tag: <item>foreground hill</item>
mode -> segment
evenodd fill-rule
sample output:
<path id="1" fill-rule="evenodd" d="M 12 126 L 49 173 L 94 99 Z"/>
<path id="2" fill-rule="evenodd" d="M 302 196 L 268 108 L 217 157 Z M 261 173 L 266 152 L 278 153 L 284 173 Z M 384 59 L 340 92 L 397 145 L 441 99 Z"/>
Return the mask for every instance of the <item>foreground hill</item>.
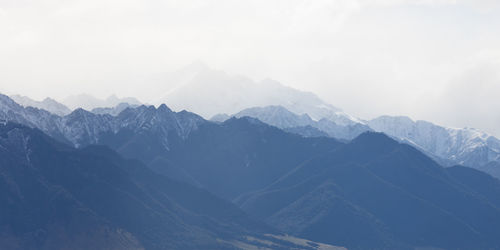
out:
<path id="1" fill-rule="evenodd" d="M 288 133 L 251 118 L 233 118 L 221 124 L 206 123 L 202 125 L 188 137 L 180 147 L 171 150 L 166 155 L 171 162 L 183 170 L 204 187 L 225 198 L 232 199 L 244 193 L 264 188 L 275 181 L 298 165 L 314 156 L 328 153 L 343 144 L 331 138 L 304 138 L 300 136 Z M 161 166 L 156 166 L 157 171 L 162 172 Z"/>
<path id="2" fill-rule="evenodd" d="M 175 181 L 154 173 L 141 163 L 124 159 L 106 147 L 94 146 L 81 149 L 74 149 L 57 142 L 37 130 L 11 123 L 0 125 L 0 200 L 0 245 L 4 249 L 190 249 L 232 249 L 244 246 L 266 246 L 274 248 L 294 248 L 314 249 L 320 245 L 291 237 L 280 236 L 277 231 L 249 218 L 246 214 L 230 203 L 218 198 L 203 190 Z M 290 241 L 301 242 L 306 245 L 299 245 Z"/>
<path id="3" fill-rule="evenodd" d="M 117 148 L 127 148 L 127 154 L 146 160 L 150 157 L 150 166 L 158 172 L 170 176 L 178 175 L 224 198 L 232 200 L 248 212 L 287 233 L 319 242 L 363 249 L 370 248 L 395 249 L 419 247 L 462 248 L 471 249 L 500 247 L 500 243 L 496 236 L 500 229 L 500 212 L 497 200 L 500 195 L 498 180 L 469 168 L 458 167 L 443 168 L 427 156 L 409 145 L 402 144 L 382 134 L 368 132 L 345 144 L 330 138 L 307 138 L 287 133 L 252 118 L 232 118 L 221 124 L 202 123 L 175 147 L 162 151 L 151 150 L 158 154 L 152 155 L 142 153 L 141 148 L 147 145 L 161 145 L 142 142 L 160 140 L 153 134 L 143 133 L 139 136 L 128 136 L 123 138 L 139 138 L 120 141 L 118 135 L 112 142 L 121 142 Z M 489 183 L 491 190 L 484 187 L 485 183 Z M 459 168 L 464 173 L 456 173 Z"/>
<path id="4" fill-rule="evenodd" d="M 437 247 L 447 249 L 495 249 L 500 247 L 500 241 L 497 236 L 500 229 L 500 209 L 498 197 L 500 197 L 500 181 L 473 169 L 462 167 L 443 168 L 417 150 L 407 145 L 398 143 L 382 134 L 372 133 L 365 133 L 352 142 L 341 147 L 334 152 L 309 160 L 263 190 L 242 196 L 235 200 L 244 210 L 287 232 L 323 242 L 333 242 L 356 248 L 394 248 L 395 244 L 402 244 L 396 247 Z"/>

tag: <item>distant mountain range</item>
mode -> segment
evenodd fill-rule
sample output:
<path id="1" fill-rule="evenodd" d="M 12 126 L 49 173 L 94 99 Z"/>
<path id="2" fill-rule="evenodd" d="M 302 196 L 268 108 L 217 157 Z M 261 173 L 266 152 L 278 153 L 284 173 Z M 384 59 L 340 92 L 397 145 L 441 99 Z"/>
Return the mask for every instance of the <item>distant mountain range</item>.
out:
<path id="1" fill-rule="evenodd" d="M 276 81 L 268 80 L 257 82 L 243 76 L 232 76 L 222 71 L 213 70 L 204 64 L 197 64 L 183 70 L 181 75 L 190 76 L 184 78 L 181 84 L 167 94 L 159 103 L 165 103 L 175 110 L 189 110 L 213 121 L 223 121 L 232 116 L 238 117 L 249 116 L 285 130 L 306 136 L 318 136 L 327 135 L 339 139 L 350 140 L 362 133 L 368 131 L 374 131 L 383 132 L 402 142 L 408 143 L 418 148 L 444 165 L 450 166 L 456 164 L 461 164 L 483 170 L 498 177 L 498 171 L 492 167 L 500 161 L 500 148 L 499 139 L 478 130 L 468 128 L 462 129 L 449 128 L 422 121 L 413 122 L 409 117 L 396 117 L 384 116 L 368 121 L 350 115 L 322 100 L 312 93 L 298 90 L 285 86 Z"/>
<path id="2" fill-rule="evenodd" d="M 323 118 L 317 121 L 312 119 L 307 113 L 299 115 L 292 112 L 281 106 L 268 106 L 264 107 L 256 107 L 245 109 L 231 116 L 217 115 L 210 120 L 217 121 L 223 121 L 231 117 L 236 117 L 240 118 L 246 116 L 256 118 L 270 125 L 306 136 L 322 136 L 326 134 L 328 136 L 340 139 L 350 140 L 358 136 L 362 133 L 371 130 L 368 126 L 362 123 L 353 122 L 344 125 L 335 123 L 335 122 L 327 118 Z M 312 129 L 318 130 L 314 133 Z"/>
<path id="3" fill-rule="evenodd" d="M 178 111 L 185 110 L 196 113 L 208 119 L 215 115 L 220 113 L 233 114 L 247 108 L 274 105 L 282 106 L 291 111 L 298 114 L 303 114 L 307 113 L 312 119 L 317 120 L 325 118 L 335 122 L 340 125 L 347 125 L 361 122 L 360 120 L 345 113 L 339 109 L 323 101 L 312 93 L 298 90 L 285 86 L 276 81 L 268 79 L 260 82 L 256 82 L 243 76 L 232 76 L 222 71 L 214 70 L 207 67 L 189 67 L 191 73 L 183 72 L 184 75 L 191 76 L 185 80 L 182 85 L 178 86 L 172 90 L 156 104 L 165 103 L 174 110 Z"/>
<path id="4" fill-rule="evenodd" d="M 134 108 L 139 106 L 141 105 L 126 103 L 119 103 L 119 104 L 113 107 L 101 107 L 92 109 L 91 112 L 97 114 L 109 114 L 113 116 L 116 116 L 126 109 L 130 107 L 130 108 Z"/>
<path id="5" fill-rule="evenodd" d="M 382 132 L 400 141 L 414 146 L 424 152 L 443 165 L 448 166 L 459 164 L 476 168 L 500 178 L 498 167 L 500 160 L 500 140 L 484 132 L 469 128 L 449 128 L 422 121 L 414 121 L 407 117 L 399 117 L 383 116 L 367 121 L 352 116 L 324 101 L 312 93 L 301 91 L 284 86 L 278 82 L 271 80 L 257 82 L 242 76 L 232 76 L 222 71 L 214 70 L 201 63 L 195 63 L 170 75 L 169 80 L 177 82 L 176 87 L 168 92 L 157 104 L 166 103 L 176 111 L 187 110 L 198 114 L 213 121 L 222 122 L 233 116 L 237 117 L 250 116 L 287 131 L 305 136 L 328 136 L 343 140 L 350 140 L 367 131 Z M 103 100 L 84 94 L 67 98 L 64 103 L 71 108 L 80 107 L 98 114 L 109 114 L 116 116 L 128 107 L 136 107 L 142 104 L 134 98 L 121 98 L 111 96 Z M 67 108 L 51 99 L 37 102 L 25 97 L 13 96 L 21 105 L 40 108 L 61 116 L 69 113 Z"/>
<path id="6" fill-rule="evenodd" d="M 157 109 L 153 106 L 140 106 L 136 108 L 128 108 L 123 111 L 117 116 L 113 116 L 109 114 L 96 114 L 80 108 L 65 116 L 58 116 L 47 111 L 30 107 L 24 108 L 5 95 L 0 95 L 0 119 L 20 123 L 35 128 L 39 129 L 51 136 L 69 144 L 78 147 L 98 143 L 101 137 L 108 133 L 112 134 L 122 130 L 130 130 L 130 132 L 139 132 L 145 130 L 151 129 L 165 136 L 161 143 L 166 148 L 180 138 L 184 138 L 200 123 L 205 121 L 200 117 L 194 114 L 185 112 L 175 113 L 171 111 L 168 107 L 162 105 Z M 166 139 L 172 137 L 172 142 Z"/>
<path id="7" fill-rule="evenodd" d="M 385 133 L 422 150 L 430 155 L 438 158 L 449 164 L 460 164 L 473 167 L 480 169 L 484 166 L 492 162 L 500 162 L 500 140 L 491 135 L 472 128 L 449 128 L 441 126 L 425 121 L 414 121 L 407 117 L 397 117 L 383 116 L 366 122 L 373 130 Z"/>
<path id="8" fill-rule="evenodd" d="M 321 248 L 316 242 L 347 247 L 351 249 L 414 249 L 418 247 L 450 249 L 500 249 L 500 180 L 470 168 L 457 166 L 444 168 L 411 145 L 401 143 L 381 133 L 365 132 L 350 141 L 342 141 L 329 137 L 306 137 L 288 132 L 251 117 L 231 118 L 223 122 L 210 122 L 188 111 L 174 112 L 165 105 L 129 107 L 117 115 L 97 114 L 80 109 L 61 117 L 40 109 L 22 107 L 6 96 L 0 97 L 0 123 L 5 124 L 0 137 L 0 152 L 6 152 L 2 165 L 1 191 L 8 195 L 3 211 L 21 211 L 20 215 L 10 212 L 6 218 L 12 218 L 10 225 L 25 225 L 32 220 L 28 208 L 49 206 L 48 211 L 63 211 L 68 217 L 54 217 L 54 222 L 67 222 L 67 218 L 76 218 L 72 211 L 90 211 L 78 221 L 88 221 L 85 228 L 69 223 L 57 227 L 73 236 L 84 230 L 95 232 L 95 240 L 111 246 L 143 246 L 147 248 L 248 248 L 252 247 L 287 248 Z M 20 230 L 3 231 L 7 239 L 21 239 L 11 244 L 36 244 L 36 239 L 52 239 L 52 225 L 43 220 Z M 51 187 L 60 188 L 62 193 L 75 200 L 46 205 L 47 199 L 22 201 L 19 197 L 51 197 L 55 195 Z M 47 189 L 26 185 L 34 181 L 25 178 L 45 180 Z M 60 142 L 55 141 L 37 131 L 20 125 L 11 125 L 11 121 L 39 129 Z M 302 238 L 314 241 L 297 247 Z M 288 118 L 279 120 L 280 124 L 294 124 Z M 13 163 L 31 166 L 26 171 Z M 280 232 L 299 237 L 291 240 Z M 224 200 L 231 201 L 251 217 L 240 210 Z M 108 238 L 102 238 L 102 231 L 110 233 Z M 78 150 L 59 143 L 74 145 Z M 139 161 L 126 161 L 122 157 Z M 307 116 L 299 116 L 306 122 Z M 115 149 L 121 156 L 114 154 Z"/>
<path id="9" fill-rule="evenodd" d="M 500 162 L 500 140 L 483 132 L 469 128 L 460 129 L 454 128 L 447 128 L 424 121 L 413 121 L 407 117 L 399 117 L 383 116 L 372 120 L 366 121 L 349 116 L 330 105 L 321 106 L 326 108 L 317 108 L 323 102 L 317 97 L 310 93 L 302 92 L 276 84 L 277 89 L 276 93 L 283 93 L 290 92 L 288 101 L 283 97 L 277 98 L 283 103 L 295 103 L 292 108 L 308 112 L 295 113 L 282 106 L 277 105 L 247 108 L 232 115 L 219 114 L 212 117 L 213 121 L 223 121 L 232 116 L 237 117 L 249 116 L 290 132 L 306 136 L 328 136 L 344 140 L 350 140 L 362 133 L 368 131 L 384 132 L 398 140 L 413 145 L 445 166 L 460 164 L 476 168 L 500 178 L 498 167 Z M 109 114 L 116 116 L 128 107 L 138 107 L 138 101 L 132 98 L 120 99 L 112 96 L 105 100 L 101 100 L 85 95 L 80 95 L 78 99 L 83 102 L 91 100 L 92 105 L 111 105 L 111 107 L 93 108 L 92 112 L 98 114 Z M 61 116 L 67 114 L 69 109 L 63 105 L 49 98 L 39 102 L 20 96 L 12 96 L 24 106 L 36 107 Z M 24 111 L 26 122 L 38 123 L 39 116 L 30 111 Z M 213 74 L 232 79 L 226 74 L 201 67 L 194 67 L 206 74 Z M 192 86 L 197 78 L 196 73 L 185 86 Z M 53 120 L 44 119 L 47 124 L 37 125 L 52 127 Z M 293 102 L 294 98 L 299 99 L 306 98 L 311 100 L 303 102 Z M 249 82 L 245 87 L 261 85 Z M 318 120 L 313 118 L 309 113 L 315 114 L 316 118 L 324 116 Z M 232 81 L 228 82 L 220 85 L 232 85 Z M 213 105 L 205 103 L 204 107 L 213 107 Z M 46 112 L 42 117 L 51 117 Z M 271 94 L 268 96 L 279 96 L 280 94 Z M 199 76 L 201 85 L 203 77 Z M 209 100 L 198 100 L 203 103 Z M 130 101 L 118 104 L 121 101 Z M 225 82 L 221 80 L 217 83 Z M 224 102 L 224 98 L 219 98 Z"/>
<path id="10" fill-rule="evenodd" d="M 14 95 L 8 96 L 17 103 L 25 107 L 32 107 L 45 110 L 57 115 L 62 116 L 66 115 L 72 112 L 72 110 L 80 108 L 97 113 L 104 114 L 106 113 L 116 115 L 129 106 L 136 107 L 143 104 L 136 99 L 131 97 L 122 98 L 112 95 L 105 99 L 99 99 L 87 94 L 81 94 L 79 95 L 67 97 L 62 103 L 48 97 L 41 101 L 34 100 L 26 96 Z"/>
<path id="11" fill-rule="evenodd" d="M 41 101 L 36 101 L 30 98 L 25 96 L 15 95 L 11 95 L 10 98 L 11 98 L 16 102 L 21 105 L 25 107 L 33 107 L 46 110 L 54 114 L 62 116 L 66 115 L 72 112 L 71 111 L 71 110 L 63 104 L 60 103 L 48 97 Z"/>
<path id="12" fill-rule="evenodd" d="M 444 165 L 449 166 L 456 164 L 461 164 L 479 169 L 500 178 L 499 171 L 497 167 L 500 161 L 500 140 L 483 132 L 469 128 L 460 129 L 443 127 L 424 121 L 413 121 L 407 117 L 399 117 L 383 116 L 367 121 L 350 116 L 339 109 L 323 101 L 312 93 L 304 92 L 289 88 L 270 80 L 258 84 L 247 78 L 231 76 L 221 71 L 213 70 L 199 63 L 180 72 L 178 78 L 184 79 L 181 84 L 164 99 L 168 103 L 172 103 L 177 110 L 184 109 L 198 111 L 206 117 L 216 112 L 225 112 L 214 115 L 211 120 L 221 122 L 232 116 L 239 117 L 247 116 L 256 118 L 264 122 L 290 132 L 306 136 L 328 136 L 344 140 L 350 140 L 362 133 L 368 131 L 384 132 L 398 140 L 413 145 Z M 66 103 L 72 107 L 82 107 L 97 114 L 109 114 L 116 116 L 128 107 L 138 107 L 141 103 L 133 98 L 119 98 L 115 96 L 110 96 L 105 100 L 101 100 L 88 95 L 79 95 L 67 99 Z M 35 101 L 27 97 L 17 96 L 11 96 L 20 104 L 25 107 L 32 106 L 62 116 L 69 114 L 70 109 L 52 99 L 48 98 L 42 101 Z M 195 96 L 197 93 L 204 93 L 201 97 Z M 241 110 L 237 109 L 247 107 Z"/>
<path id="13" fill-rule="evenodd" d="M 105 99 L 100 99 L 88 94 L 79 94 L 81 95 L 70 96 L 65 99 L 61 102 L 72 110 L 80 108 L 87 110 L 92 110 L 96 108 L 112 108 L 122 103 L 127 103 L 133 105 L 141 105 L 142 103 L 135 98 L 131 97 L 120 98 L 115 95 L 111 95 Z"/>
<path id="14" fill-rule="evenodd" d="M 328 136 L 340 139 L 351 140 L 364 132 L 371 131 L 382 132 L 400 141 L 414 146 L 442 164 L 448 166 L 459 164 L 476 168 L 499 178 L 500 148 L 500 140 L 483 132 L 469 128 L 460 129 L 443 127 L 424 121 L 413 121 L 407 117 L 398 117 L 384 116 L 360 123 L 356 123 L 349 125 L 339 125 L 328 119 L 324 118 L 318 121 L 313 120 L 306 114 L 296 114 L 280 106 L 269 106 L 265 107 L 257 107 L 245 109 L 233 115 L 226 115 L 220 114 L 213 117 L 212 121 L 221 122 L 232 117 L 252 117 L 287 131 L 305 136 Z"/>

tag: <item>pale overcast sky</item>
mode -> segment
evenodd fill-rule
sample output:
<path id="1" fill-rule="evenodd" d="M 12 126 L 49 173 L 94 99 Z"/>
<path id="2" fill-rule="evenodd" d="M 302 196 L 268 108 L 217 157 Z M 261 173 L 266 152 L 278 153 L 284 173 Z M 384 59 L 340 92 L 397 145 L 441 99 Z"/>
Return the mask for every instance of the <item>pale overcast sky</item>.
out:
<path id="1" fill-rule="evenodd" d="M 83 92 L 102 97 L 113 93 L 138 97 L 143 101 L 149 101 L 151 89 L 147 87 L 147 79 L 173 71 L 195 61 L 202 61 L 214 68 L 256 79 L 271 78 L 293 87 L 314 92 L 327 101 L 351 114 L 367 119 L 383 114 L 404 115 L 456 127 L 473 126 L 500 136 L 500 0 L 484 0 L 265 0 L 240 1 L 236 0 L 166 0 L 0 0 L 0 92 L 11 94 L 17 93 L 37 98 L 48 96 L 59 98 Z"/>

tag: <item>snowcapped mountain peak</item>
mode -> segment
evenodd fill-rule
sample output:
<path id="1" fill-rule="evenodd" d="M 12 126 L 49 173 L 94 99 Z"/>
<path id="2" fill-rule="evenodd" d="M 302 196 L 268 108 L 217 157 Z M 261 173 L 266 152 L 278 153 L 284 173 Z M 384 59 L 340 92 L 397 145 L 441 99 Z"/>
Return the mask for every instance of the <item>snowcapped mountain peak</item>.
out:
<path id="1" fill-rule="evenodd" d="M 10 96 L 10 98 L 19 104 L 25 107 L 32 107 L 45 110 L 57 115 L 66 115 L 70 113 L 71 111 L 69 108 L 51 98 L 47 97 L 41 101 L 37 101 L 25 96 L 15 95 Z"/>
<path id="2" fill-rule="evenodd" d="M 354 118 L 343 120 L 347 115 L 341 111 L 329 112 L 330 116 L 315 120 L 306 114 L 299 114 L 279 105 L 271 105 L 263 107 L 255 107 L 242 110 L 232 116 L 239 117 L 247 116 L 256 118 L 268 124 L 299 134 L 304 135 L 307 127 L 316 129 L 332 137 L 349 140 L 364 132 L 373 130 L 378 132 L 382 132 L 402 142 L 412 145 L 446 165 L 461 164 L 477 168 L 492 162 L 500 161 L 500 140 L 477 129 L 471 128 L 452 128 L 439 126 L 427 121 L 419 120 L 414 120 L 406 116 L 383 116 L 367 121 L 359 122 Z M 229 115 L 217 117 L 219 119 L 227 119 Z"/>
<path id="3" fill-rule="evenodd" d="M 282 106 L 276 105 L 269 105 L 271 106 L 259 107 L 254 107 L 243 110 L 233 115 L 233 117 L 251 117 L 256 118 L 265 123 L 283 129 L 287 131 L 305 136 L 330 136 L 335 138 L 349 140 L 354 138 L 365 131 L 370 131 L 371 129 L 365 125 L 360 123 L 349 123 L 339 124 L 327 118 L 322 118 L 318 121 L 313 120 L 307 113 L 300 114 L 293 112 Z M 212 119 L 220 121 L 231 116 L 218 115 Z"/>
<path id="4" fill-rule="evenodd" d="M 452 128 L 436 125 L 430 122 L 420 120 L 416 121 L 404 116 L 393 117 L 389 116 L 382 116 L 366 122 L 370 127 L 376 131 L 383 132 L 389 135 L 414 145 L 431 155 L 435 156 L 441 159 L 452 160 L 454 164 L 462 164 L 467 166 L 478 167 L 486 164 L 492 161 L 496 161 L 500 160 L 500 141 L 496 138 L 492 136 L 473 128 Z"/>
<path id="5" fill-rule="evenodd" d="M 313 122 L 311 118 L 307 114 L 299 115 L 292 112 L 281 106 L 275 105 L 270 106 L 262 107 L 255 107 L 243 110 L 234 115 L 234 117 L 251 117 L 256 118 L 268 124 L 282 128 L 288 128 L 304 126 L 311 125 Z"/>
<path id="6" fill-rule="evenodd" d="M 393 116 L 383 115 L 371 120 L 370 122 L 388 123 L 392 123 L 392 124 L 396 123 L 403 124 L 412 124 L 416 122 L 409 117 L 407 116 Z"/>
<path id="7" fill-rule="evenodd" d="M 167 149 L 169 144 L 168 138 L 175 136 L 181 138 L 185 138 L 202 123 L 207 122 L 202 118 L 195 114 L 187 112 L 176 113 L 171 110 L 165 105 L 161 105 L 157 108 L 143 105 L 136 107 L 127 106 L 122 112 L 115 116 L 108 114 L 97 114 L 86 110 L 82 108 L 78 108 L 69 114 L 64 116 L 54 115 L 47 111 L 29 107 L 25 108 L 19 105 L 7 96 L 0 95 L 0 120 L 15 122 L 39 129 L 55 138 L 78 147 L 91 144 L 99 143 L 99 139 L 102 134 L 115 134 L 123 129 L 143 133 L 155 133 L 163 138 L 163 143 Z"/>
<path id="8" fill-rule="evenodd" d="M 8 96 L 4 95 L 0 93 L 0 110 L 5 111 L 22 108 L 21 107 L 21 106 L 13 100 Z"/>
<path id="9" fill-rule="evenodd" d="M 170 106 L 173 110 L 187 110 L 201 115 L 208 118 L 220 113 L 233 114 L 245 109 L 255 107 L 280 106 L 298 115 L 306 114 L 312 119 L 317 121 L 323 118 L 327 118 L 338 124 L 349 125 L 363 123 L 361 120 L 346 114 L 339 109 L 321 99 L 313 93 L 299 90 L 285 86 L 276 80 L 268 79 L 256 82 L 247 77 L 235 75 L 230 75 L 223 71 L 208 69 L 204 69 L 194 77 L 167 93 L 165 97 L 161 99 L 161 103 L 165 103 Z"/>
<path id="10" fill-rule="evenodd" d="M 340 125 L 345 125 L 343 126 L 359 124 L 366 125 L 366 123 L 362 120 L 358 118 L 339 110 L 340 111 L 331 112 L 323 117 L 334 122 Z"/>

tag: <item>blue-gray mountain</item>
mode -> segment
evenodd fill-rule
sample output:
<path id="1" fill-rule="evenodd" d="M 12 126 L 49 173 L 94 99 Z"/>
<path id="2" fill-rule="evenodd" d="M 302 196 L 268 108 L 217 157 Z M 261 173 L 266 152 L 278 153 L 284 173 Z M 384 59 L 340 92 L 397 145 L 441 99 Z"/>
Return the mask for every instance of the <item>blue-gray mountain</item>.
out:
<path id="1" fill-rule="evenodd" d="M 500 179 L 500 168 L 496 166 L 500 165 L 500 140 L 483 132 L 469 128 L 460 129 L 443 127 L 424 121 L 413 121 L 407 117 L 397 117 L 383 116 L 369 121 L 355 122 L 345 125 L 337 124 L 332 120 L 325 118 L 315 121 L 306 114 L 295 114 L 280 106 L 269 106 L 249 108 L 232 115 L 237 118 L 247 116 L 256 118 L 266 123 L 291 132 L 306 136 L 322 136 L 321 131 L 329 136 L 340 139 L 352 139 L 364 132 L 369 131 L 383 132 L 399 141 L 412 145 L 447 167 L 457 164 L 469 166 L 488 173 Z M 231 116 L 217 115 L 212 119 L 216 121 L 223 121 Z M 316 129 L 320 131 L 311 131 L 311 127 Z"/>
<path id="2" fill-rule="evenodd" d="M 439 126 L 423 121 L 415 122 L 406 117 L 391 117 L 385 116 L 369 121 L 364 121 L 346 113 L 312 93 L 295 89 L 269 79 L 258 82 L 244 76 L 233 76 L 222 71 L 214 70 L 205 65 L 198 63 L 182 70 L 183 80 L 176 81 L 180 83 L 162 99 L 160 103 L 166 103 L 176 110 L 186 109 L 208 118 L 221 113 L 232 115 L 245 109 L 251 109 L 255 107 L 281 106 L 299 116 L 297 121 L 304 122 L 302 116 L 305 114 L 318 123 L 308 125 L 317 128 L 335 138 L 349 140 L 370 129 L 388 134 L 396 139 L 413 145 L 435 159 L 448 166 L 460 164 L 484 170 L 490 170 L 500 160 L 500 147 L 497 139 L 485 133 L 472 129 L 456 129 Z M 281 119 L 287 114 L 277 115 L 275 110 L 265 108 L 261 111 L 268 114 L 260 114 L 258 109 L 249 111 L 249 115 L 264 121 L 265 116 L 270 119 L 266 123 L 304 135 L 321 135 L 307 127 L 300 126 L 288 127 L 293 124 L 281 124 Z M 497 168 L 487 172 L 500 178 Z"/>
<path id="3" fill-rule="evenodd" d="M 436 247 L 447 249 L 472 249 L 499 248 L 500 241 L 497 236 L 500 229 L 500 205 L 499 200 L 500 182 L 495 178 L 470 168 L 460 167 L 443 168 L 415 149 L 405 144 L 401 144 L 382 134 L 366 133 L 331 153 L 310 159 L 264 189 L 240 197 L 235 201 L 246 211 L 285 231 L 305 237 L 363 249 L 372 248 L 394 249 L 394 241 L 401 244 L 399 249 L 405 246 Z"/>
<path id="4" fill-rule="evenodd" d="M 138 161 L 124 159 L 107 147 L 97 146 L 75 149 L 55 141 L 38 130 L 12 123 L 0 124 L 0 248 L 5 249 L 232 249 L 244 247 L 267 247 L 281 249 L 297 248 L 306 249 L 315 249 L 319 247 L 334 247 L 277 234 L 276 230 L 250 218 L 235 206 L 202 190 L 157 174 Z"/>
<path id="5" fill-rule="evenodd" d="M 303 116 L 306 115 L 316 122 L 308 125 L 317 128 L 329 135 L 339 139 L 351 139 L 363 132 L 370 130 L 386 133 L 396 139 L 413 145 L 443 164 L 450 166 L 457 164 L 466 165 L 477 169 L 488 170 L 500 161 L 500 147 L 497 139 L 485 133 L 472 129 L 456 129 L 439 126 L 423 121 L 415 122 L 406 117 L 393 117 L 385 116 L 369 121 L 365 121 L 348 114 L 312 93 L 288 87 L 276 81 L 268 79 L 258 82 L 244 76 L 234 76 L 218 70 L 214 70 L 203 64 L 197 63 L 177 72 L 184 76 L 173 81 L 179 83 L 172 91 L 163 90 L 168 94 L 158 103 L 166 103 L 175 110 L 188 110 L 209 118 L 219 114 L 224 113 L 229 115 L 215 117 L 219 122 L 234 114 L 246 109 L 246 114 L 283 129 L 307 136 L 319 136 L 318 131 L 312 131 L 310 127 L 296 126 L 305 122 Z M 287 118 L 286 123 L 282 123 L 284 118 L 290 116 L 267 106 L 281 106 L 299 116 L 292 122 Z M 487 172 L 500 178 L 499 170 L 494 169 Z"/>
<path id="6" fill-rule="evenodd" d="M 331 120 L 326 118 L 323 118 L 317 121 L 313 120 L 307 113 L 300 115 L 294 113 L 281 106 L 268 106 L 264 107 L 257 107 L 245 109 L 231 116 L 218 115 L 214 116 L 211 120 L 220 122 L 233 117 L 241 118 L 246 116 L 256 118 L 266 123 L 279 128 L 291 131 L 304 136 L 321 136 L 325 135 L 339 139 L 350 140 L 356 137 L 362 133 L 371 130 L 367 125 L 352 122 L 347 124 L 338 124 Z M 313 132 L 311 128 L 315 128 L 317 132 Z"/>
<path id="7" fill-rule="evenodd" d="M 174 176 L 182 171 L 182 177 L 201 186 L 222 197 L 233 200 L 249 213 L 288 233 L 322 242 L 357 248 L 403 249 L 418 246 L 430 246 L 446 248 L 496 248 L 500 246 L 495 234 L 500 230 L 500 212 L 496 197 L 500 197 L 498 180 L 469 168 L 463 168 L 462 180 L 450 174 L 458 167 L 444 169 L 419 151 L 405 144 L 400 144 L 386 136 L 378 134 L 364 134 L 348 145 L 328 138 L 306 138 L 286 133 L 276 128 L 248 118 L 233 118 L 221 124 L 203 123 L 176 147 L 152 157 L 163 161 L 150 162 L 150 166 L 163 175 Z M 145 145 L 140 138 L 137 149 L 127 151 L 128 155 L 143 159 L 152 158 L 138 149 Z M 490 183 L 493 187 L 490 193 L 484 193 L 483 183 Z M 480 176 L 474 181 L 467 180 L 467 175 Z M 276 195 L 261 200 L 262 193 Z M 288 185 L 275 187 L 284 183 Z"/>
<path id="8" fill-rule="evenodd" d="M 135 134 L 139 134 L 144 131 L 149 131 L 161 139 L 161 145 L 166 149 L 176 141 L 187 137 L 192 130 L 196 129 L 199 124 L 207 122 L 202 118 L 192 113 L 184 112 L 175 113 L 163 104 L 157 109 L 152 106 L 141 106 L 134 108 L 128 108 L 116 116 L 108 114 L 97 114 L 81 109 L 77 109 L 71 113 L 65 116 L 58 116 L 44 110 L 30 107 L 25 108 L 15 102 L 6 96 L 0 94 L 0 119 L 24 124 L 30 127 L 39 129 L 51 136 L 59 140 L 77 147 L 98 143 L 102 135 L 109 134 L 114 134 L 121 132 L 128 131 Z"/>
<path id="9" fill-rule="evenodd" d="M 496 236 L 500 229 L 500 185 L 498 180 L 472 169 L 461 167 L 443 168 L 431 159 L 411 146 L 399 143 L 385 135 L 374 133 L 363 134 L 349 143 L 344 143 L 328 137 L 305 138 L 279 129 L 252 118 L 233 118 L 221 123 L 208 122 L 195 114 L 187 112 L 176 113 L 164 106 L 158 108 L 141 106 L 124 110 L 117 116 L 93 114 L 80 109 L 65 117 L 42 116 L 42 124 L 59 124 L 60 130 L 44 129 L 62 137 L 64 141 L 81 146 L 95 143 L 107 145 L 127 157 L 141 160 L 157 173 L 204 188 L 220 197 L 233 201 L 249 213 L 275 227 L 288 233 L 322 242 L 362 249 L 401 249 L 419 247 L 429 247 L 479 249 L 500 249 L 500 240 Z M 33 112 L 45 112 L 34 109 L 20 109 L 7 100 L 2 106 L 14 106 L 2 116 L 8 119 L 28 120 Z M 36 121 L 30 121 L 36 126 Z"/>

